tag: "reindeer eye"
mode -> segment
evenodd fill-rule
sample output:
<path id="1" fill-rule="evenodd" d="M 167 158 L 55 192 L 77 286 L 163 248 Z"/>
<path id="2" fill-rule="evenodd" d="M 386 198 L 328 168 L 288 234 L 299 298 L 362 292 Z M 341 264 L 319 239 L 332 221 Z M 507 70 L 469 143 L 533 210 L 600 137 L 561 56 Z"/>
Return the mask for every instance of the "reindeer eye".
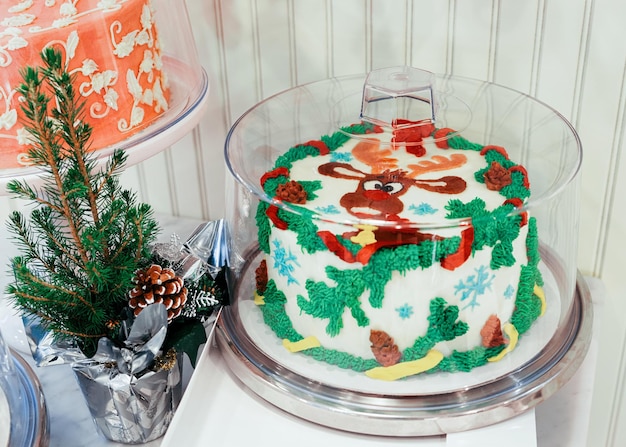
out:
<path id="1" fill-rule="evenodd" d="M 404 187 L 402 183 L 398 182 L 391 182 L 384 185 L 383 184 L 382 190 L 391 194 L 395 194 L 401 191 Z"/>
<path id="2" fill-rule="evenodd" d="M 370 180 L 364 182 L 363 185 L 364 190 L 382 190 L 384 186 L 382 182 L 378 180 Z"/>

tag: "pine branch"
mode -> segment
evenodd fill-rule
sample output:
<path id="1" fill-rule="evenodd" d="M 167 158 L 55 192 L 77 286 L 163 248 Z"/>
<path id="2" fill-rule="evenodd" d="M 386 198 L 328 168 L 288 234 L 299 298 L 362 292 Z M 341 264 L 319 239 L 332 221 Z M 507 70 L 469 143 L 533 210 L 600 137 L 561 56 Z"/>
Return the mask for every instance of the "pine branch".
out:
<path id="1" fill-rule="evenodd" d="M 124 153 L 120 151 L 116 151 L 108 162 L 105 170 L 102 174 L 101 179 L 95 190 L 95 194 L 98 198 L 102 194 L 108 183 L 111 178 L 115 175 L 121 171 L 126 161 L 127 157 Z"/>
<path id="2" fill-rule="evenodd" d="M 21 280 L 44 288 L 54 292 L 55 291 L 74 298 L 80 302 L 93 312 L 96 313 L 93 305 L 85 300 L 82 295 L 76 292 L 49 282 L 45 281 L 39 277 L 31 273 L 24 264 L 19 263 L 20 258 L 16 258 L 19 260 L 13 263 L 13 270 L 20 276 Z M 35 301 L 52 301 L 46 297 L 38 297 Z M 18 295 L 20 294 L 19 289 L 12 289 L 12 294 Z M 64 306 L 68 302 L 55 301 Z"/>
<path id="3" fill-rule="evenodd" d="M 116 150 L 103 169 L 97 168 L 92 154 L 88 152 L 91 128 L 83 119 L 84 103 L 80 102 L 74 91 L 72 76 L 63 69 L 61 55 L 50 48 L 43 53 L 44 68 L 25 68 L 22 72 L 24 82 L 17 92 L 23 96 L 24 123 L 34 142 L 29 154 L 32 163 L 42 170 L 44 183 L 37 189 L 24 182 L 11 181 L 7 189 L 17 197 L 29 199 L 36 207 L 31 214 L 29 223 L 20 213 L 14 213 L 7 224 L 23 254 L 11 260 L 14 282 L 6 288 L 17 306 L 26 312 L 39 317 L 59 337 L 74 336 L 87 356 L 95 352 L 98 338 L 109 334 L 116 322 L 125 317 L 124 310 L 127 306 L 127 293 L 132 287 L 132 278 L 139 265 L 150 253 L 150 245 L 156 237 L 158 226 L 148 205 L 137 205 L 135 196 L 121 187 L 118 179 L 127 158 L 121 150 Z M 53 100 L 45 95 L 49 90 L 54 94 Z"/>
<path id="4" fill-rule="evenodd" d="M 107 335 L 106 333 L 91 334 L 72 331 L 66 330 L 56 326 L 56 332 L 65 335 L 73 337 L 93 339 L 98 339 Z M 38 313 L 34 315 L 46 321 L 52 325 L 54 325 L 57 320 L 54 319 L 47 315 Z"/>
<path id="5" fill-rule="evenodd" d="M 91 134 L 91 127 L 82 121 L 82 112 L 83 106 L 78 104 L 75 99 L 72 82 L 73 80 L 63 67 L 61 55 L 50 48 L 41 55 L 46 66 L 44 72 L 57 98 L 58 108 L 53 110 L 53 115 L 61 124 L 63 130 L 62 135 L 76 164 L 86 190 L 93 221 L 97 227 L 99 223 L 99 212 L 96 202 L 96 193 L 91 187 L 91 169 L 88 168 L 85 157 L 88 140 Z"/>
<path id="6" fill-rule="evenodd" d="M 64 302 L 56 300 L 51 300 L 47 298 L 30 294 L 16 290 L 12 292 L 17 298 L 34 302 L 52 302 L 70 307 L 76 307 L 77 304 L 72 302 Z"/>
<path id="7" fill-rule="evenodd" d="M 28 123 L 27 129 L 38 141 L 35 150 L 30 153 L 31 158 L 49 167 L 54 185 L 60 201 L 61 207 L 57 210 L 67 221 L 68 227 L 80 254 L 82 262 L 81 268 L 84 268 L 88 261 L 88 257 L 82 246 L 76 222 L 71 219 L 72 214 L 69 202 L 64 191 L 60 166 L 61 158 L 61 152 L 58 143 L 59 138 L 54 125 L 49 119 L 47 111 L 48 100 L 42 92 L 42 84 L 39 70 L 29 70 L 24 74 L 24 84 L 17 89 L 24 95 L 27 106 L 23 107 Z"/>
<path id="8" fill-rule="evenodd" d="M 49 248 L 54 251 L 59 258 L 67 258 L 75 265 L 80 265 L 81 263 L 80 259 L 73 252 L 71 245 L 68 244 L 64 234 L 58 230 L 51 214 L 36 209 L 31 215 L 31 219 L 36 225 L 38 229 L 46 239 Z"/>

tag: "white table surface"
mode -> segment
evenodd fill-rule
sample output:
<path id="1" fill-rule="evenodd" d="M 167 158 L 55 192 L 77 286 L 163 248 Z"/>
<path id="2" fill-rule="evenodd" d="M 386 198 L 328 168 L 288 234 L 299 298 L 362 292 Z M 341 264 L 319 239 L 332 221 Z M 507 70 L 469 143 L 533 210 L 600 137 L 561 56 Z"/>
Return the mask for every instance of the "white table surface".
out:
<path id="1" fill-rule="evenodd" d="M 492 447 L 505 445 L 509 447 L 582 447 L 586 445 L 597 349 L 594 340 L 582 365 L 569 382 L 551 397 L 536 407 L 512 419 L 487 427 L 446 436 L 415 438 L 396 438 L 360 435 L 327 428 L 301 419 L 285 412 L 264 401 L 246 387 L 228 370 L 217 347 L 213 344 L 206 347 L 189 384 L 193 392 L 185 394 L 170 428 L 164 437 L 161 447 L 175 447 L 182 445 L 189 447 L 212 445 L 216 446 L 253 444 L 257 447 L 318 447 L 322 445 L 340 445 L 344 447 L 376 447 L 409 445 L 419 447 L 467 447 L 471 446 Z M 603 283 L 596 279 L 587 279 L 593 299 L 604 297 Z M 598 304 L 595 309 L 596 322 L 599 308 Z"/>
<path id="2" fill-rule="evenodd" d="M 393 438 L 359 435 L 331 429 L 302 420 L 275 407 L 262 400 L 240 383 L 226 368 L 219 352 L 213 344 L 206 346 L 170 428 L 163 438 L 144 445 L 148 446 L 175 447 L 246 445 L 261 447 L 340 445 L 344 447 L 358 446 L 373 447 L 410 445 L 420 447 L 456 447 L 480 445 L 484 447 L 506 445 L 510 447 L 582 447 L 586 444 L 597 348 L 594 336 L 585 360 L 572 379 L 550 398 L 533 409 L 515 418 L 493 426 L 453 435 L 423 438 Z M 44 392 L 50 418 L 50 447 L 111 447 L 123 445 L 107 441 L 98 434 L 69 365 L 35 367 L 29 355 L 20 320 L 4 301 L 0 301 L 0 326 L 6 342 L 30 362 L 39 378 Z M 158 216 L 163 230 L 160 240 L 167 240 L 173 232 L 185 238 L 201 221 Z M 586 278 L 594 304 L 595 322 L 602 310 L 605 292 L 602 282 L 593 278 Z M 15 253 L 4 226 L 0 226 L 0 264 L 6 267 L 8 258 Z M 8 281 L 5 267 L 0 272 L 0 286 L 3 291 Z M 184 370 L 187 380 L 192 371 L 187 363 Z"/>

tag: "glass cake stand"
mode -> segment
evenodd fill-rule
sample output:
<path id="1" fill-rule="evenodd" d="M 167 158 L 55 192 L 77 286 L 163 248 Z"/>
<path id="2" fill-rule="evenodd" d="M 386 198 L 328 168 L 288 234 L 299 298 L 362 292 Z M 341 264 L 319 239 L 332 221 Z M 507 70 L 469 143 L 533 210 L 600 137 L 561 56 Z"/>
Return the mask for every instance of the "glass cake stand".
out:
<path id="1" fill-rule="evenodd" d="M 166 149 L 189 133 L 199 122 L 208 104 L 209 84 L 207 73 L 200 63 L 196 49 L 193 33 L 185 3 L 166 0 L 152 0 L 151 5 L 158 31 L 159 45 L 162 52 L 162 71 L 167 77 L 169 83 L 170 95 L 168 110 L 151 121 L 144 129 L 117 143 L 107 147 L 100 147 L 93 153 L 97 164 L 103 165 L 115 149 L 123 149 L 128 156 L 126 166 L 130 166 L 143 161 Z M 11 179 L 18 178 L 28 182 L 31 186 L 36 186 L 40 181 L 40 169 L 26 166 L 18 168 L 0 169 L 0 196 L 7 194 L 6 185 Z M 104 30 L 104 35 L 108 34 L 109 30 Z"/>
<path id="2" fill-rule="evenodd" d="M 287 412 L 324 426 L 366 434 L 392 436 L 428 436 L 462 431 L 504 421 L 544 401 L 567 382 L 582 363 L 591 339 L 592 307 L 588 289 L 576 267 L 579 196 L 578 176 L 581 160 L 581 144 L 573 127 L 557 112 L 532 97 L 496 84 L 458 77 L 437 75 L 406 67 L 394 67 L 362 75 L 334 78 L 293 88 L 265 100 L 249 110 L 233 126 L 226 141 L 225 158 L 234 178 L 227 209 L 230 233 L 231 305 L 223 310 L 215 336 L 228 368 L 254 393 Z M 276 159 L 291 147 L 332 134 L 362 120 L 383 125 L 398 117 L 416 120 L 428 119 L 438 128 L 455 129 L 444 138 L 454 138 L 458 133 L 471 142 L 503 146 L 512 159 L 525 166 L 533 195 L 513 213 L 526 212 L 536 218 L 541 260 L 539 265 L 548 304 L 545 314 L 524 333 L 515 349 L 498 362 L 474 368 L 469 373 L 427 373 L 390 382 L 377 380 L 296 354 L 287 353 L 278 337 L 266 326 L 253 298 L 259 253 L 255 215 L 258 204 L 265 202 L 280 208 L 282 212 L 302 214 L 298 207 L 266 195 L 258 179 L 274 168 Z M 466 219 L 409 222 L 407 229 L 453 229 L 472 224 Z M 339 235 L 361 222 L 346 220 L 320 210 L 310 218 L 346 227 Z M 348 138 L 367 138 L 343 131 Z"/>
<path id="3" fill-rule="evenodd" d="M 8 446 L 15 447 L 24 447 L 37 446 L 46 447 L 49 443 L 49 425 L 47 409 L 42 389 L 38 379 L 31 367 L 17 352 L 7 348 L 0 333 L 0 390 L 9 415 L 10 425 L 8 436 Z"/>
<path id="4" fill-rule="evenodd" d="M 200 67 L 193 67 L 184 62 L 171 57 L 165 57 L 164 62 L 170 81 L 171 96 L 170 106 L 168 110 L 143 130 L 117 144 L 100 149 L 94 153 L 97 164 L 104 164 L 115 149 L 123 149 L 128 156 L 126 166 L 131 166 L 147 159 L 166 149 L 190 132 L 199 122 L 208 104 L 209 90 L 209 81 L 205 70 Z M 0 169 L 0 195 L 7 195 L 6 184 L 14 178 L 19 178 L 35 186 L 40 180 L 40 171 L 33 167 L 10 169 Z"/>
<path id="5" fill-rule="evenodd" d="M 216 328 L 216 340 L 226 364 L 236 377 L 253 392 L 270 403 L 301 418 L 332 428 L 364 434 L 401 437 L 442 435 L 478 428 L 507 420 L 543 402 L 568 382 L 584 360 L 591 338 L 593 311 L 589 290 L 582 276 L 578 275 L 575 294 L 566 323 L 559 326 L 540 352 L 533 356 L 515 349 L 511 354 L 518 366 L 511 370 L 490 370 L 476 378 L 465 373 L 459 373 L 439 377 L 428 377 L 420 383 L 423 392 L 416 393 L 409 390 L 417 388 L 414 383 L 358 383 L 362 378 L 355 374 L 317 365 L 313 361 L 292 356 L 289 363 L 280 354 L 281 344 L 272 349 L 271 342 L 265 340 L 261 347 L 253 323 L 261 318 L 251 313 L 255 306 L 244 306 L 252 291 L 254 269 L 247 265 L 243 277 L 252 281 L 238 281 L 232 305 L 224 309 Z M 339 375 L 341 381 L 328 382 L 322 378 Z M 537 328 L 531 328 L 526 335 L 532 337 Z M 544 260 L 547 253 L 542 249 Z"/>

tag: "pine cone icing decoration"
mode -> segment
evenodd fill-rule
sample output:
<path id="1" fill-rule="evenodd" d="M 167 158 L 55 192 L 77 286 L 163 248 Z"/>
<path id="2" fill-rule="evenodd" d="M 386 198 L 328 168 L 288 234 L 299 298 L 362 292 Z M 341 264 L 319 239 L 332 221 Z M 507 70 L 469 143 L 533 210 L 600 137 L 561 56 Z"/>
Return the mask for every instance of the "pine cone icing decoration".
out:
<path id="1" fill-rule="evenodd" d="M 499 191 L 504 187 L 509 185 L 512 183 L 512 179 L 510 171 L 494 160 L 491 164 L 489 169 L 484 175 L 485 184 L 489 190 Z"/>
<path id="2" fill-rule="evenodd" d="M 135 317 L 147 306 L 154 303 L 163 303 L 167 309 L 169 321 L 179 316 L 187 299 L 187 289 L 182 278 L 176 275 L 172 269 L 162 267 L 156 264 L 153 264 L 147 268 L 137 271 L 134 280 L 136 285 L 129 293 L 129 305 L 134 311 Z"/>
<path id="3" fill-rule="evenodd" d="M 383 366 L 391 366 L 399 362 L 403 354 L 399 350 L 392 337 L 389 336 L 385 331 L 375 330 L 371 330 L 370 335 L 371 349 L 377 361 Z"/>
<path id="4" fill-rule="evenodd" d="M 267 266 L 266 261 L 264 258 L 260 263 L 258 267 L 255 271 L 256 290 L 259 294 L 263 294 L 266 290 L 268 279 Z"/>
<path id="5" fill-rule="evenodd" d="M 482 338 L 482 342 L 483 346 L 488 347 L 493 347 L 502 345 L 506 343 L 501 328 L 501 323 L 499 318 L 495 315 L 491 315 L 488 319 L 483 327 L 480 332 Z"/>
<path id="6" fill-rule="evenodd" d="M 276 196 L 285 202 L 293 203 L 298 204 L 304 204 L 307 199 L 307 193 L 303 188 L 301 184 L 292 180 L 284 184 L 279 185 L 276 192 Z"/>

